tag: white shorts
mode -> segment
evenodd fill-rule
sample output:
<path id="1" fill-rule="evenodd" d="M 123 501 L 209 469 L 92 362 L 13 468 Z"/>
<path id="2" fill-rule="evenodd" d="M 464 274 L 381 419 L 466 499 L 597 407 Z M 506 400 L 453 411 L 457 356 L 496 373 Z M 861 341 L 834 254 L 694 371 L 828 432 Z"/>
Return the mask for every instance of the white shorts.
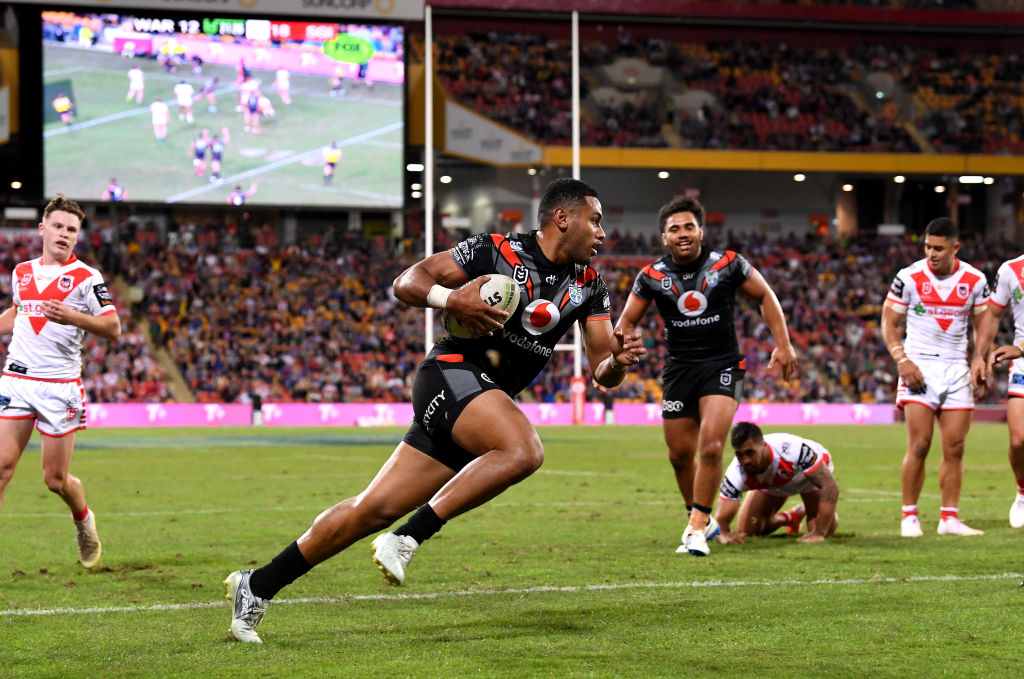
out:
<path id="1" fill-rule="evenodd" d="M 1010 366 L 1008 381 L 1008 396 L 1024 397 L 1024 358 L 1014 359 Z"/>
<path id="2" fill-rule="evenodd" d="M 48 381 L 39 379 L 17 377 L 6 374 L 0 377 L 0 419 L 36 419 L 36 427 L 42 434 L 53 437 L 61 437 L 86 428 L 86 408 L 84 387 L 81 379 Z"/>
<path id="3" fill-rule="evenodd" d="M 936 412 L 946 410 L 971 410 L 975 407 L 969 367 L 966 361 L 951 361 L 931 359 L 911 359 L 920 370 L 924 378 L 925 388 L 923 392 L 915 393 L 908 389 L 901 378 L 898 383 L 896 401 L 896 405 L 902 408 L 905 403 L 921 403 Z"/>

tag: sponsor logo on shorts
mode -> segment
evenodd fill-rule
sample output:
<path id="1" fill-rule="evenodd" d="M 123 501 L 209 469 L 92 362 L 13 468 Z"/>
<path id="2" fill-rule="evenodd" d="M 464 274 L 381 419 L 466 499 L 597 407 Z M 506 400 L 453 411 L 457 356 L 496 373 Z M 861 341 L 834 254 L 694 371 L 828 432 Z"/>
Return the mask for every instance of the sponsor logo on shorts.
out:
<path id="1" fill-rule="evenodd" d="M 27 375 L 28 367 L 12 362 L 7 365 L 6 370 L 12 373 L 24 375 Z"/>
<path id="2" fill-rule="evenodd" d="M 430 420 L 437 411 L 438 407 L 446 400 L 445 389 L 442 389 L 430 402 L 425 410 L 423 417 L 423 425 L 430 428 Z"/>
<path id="3" fill-rule="evenodd" d="M 491 384 L 494 384 L 494 381 L 485 373 L 481 372 L 481 379 Z"/>
<path id="4" fill-rule="evenodd" d="M 732 373 L 727 371 L 720 374 L 720 382 L 722 386 L 730 386 L 732 383 Z"/>
<path id="5" fill-rule="evenodd" d="M 11 402 L 11 397 L 3 395 L 0 395 L 0 410 L 10 406 Z"/>
<path id="6" fill-rule="evenodd" d="M 1010 384 L 1020 385 L 1024 385 L 1024 374 L 1018 373 L 1011 375 Z"/>
<path id="7" fill-rule="evenodd" d="M 662 408 L 663 412 L 671 413 L 678 412 L 682 412 L 684 405 L 684 401 L 672 400 L 663 400 L 662 404 Z"/>

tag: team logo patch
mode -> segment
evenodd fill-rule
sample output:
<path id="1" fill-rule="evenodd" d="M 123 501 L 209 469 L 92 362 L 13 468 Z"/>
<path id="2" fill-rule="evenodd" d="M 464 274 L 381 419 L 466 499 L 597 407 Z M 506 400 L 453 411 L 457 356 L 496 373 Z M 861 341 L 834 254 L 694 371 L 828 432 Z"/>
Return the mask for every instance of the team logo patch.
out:
<path id="1" fill-rule="evenodd" d="M 529 271 L 523 264 L 516 264 L 513 270 L 513 278 L 519 285 L 525 285 L 529 279 Z"/>
<path id="2" fill-rule="evenodd" d="M 27 273 L 23 275 L 23 276 L 20 282 L 20 286 L 25 287 L 31 283 L 32 279 L 32 273 Z"/>
<path id="3" fill-rule="evenodd" d="M 58 280 L 58 289 L 64 292 L 69 292 L 73 289 L 74 285 L 74 278 L 69 275 L 61 275 Z"/>
<path id="4" fill-rule="evenodd" d="M 1017 385 L 1024 385 L 1024 374 L 1018 374 L 1020 373 L 1011 375 L 1010 383 Z"/>
<path id="5" fill-rule="evenodd" d="M 930 295 L 933 289 L 932 284 L 928 281 L 923 282 L 921 287 L 921 291 L 923 295 Z"/>
<path id="6" fill-rule="evenodd" d="M 724 372 L 720 374 L 720 382 L 722 386 L 727 386 L 731 385 L 732 381 L 732 374 L 729 372 Z"/>
<path id="7" fill-rule="evenodd" d="M 11 397 L 0 395 L 0 409 L 6 408 L 6 407 L 10 406 L 11 402 Z"/>
<path id="8" fill-rule="evenodd" d="M 514 251 L 521 252 L 523 249 L 523 244 L 519 241 L 509 241 L 510 248 Z"/>
<path id="9" fill-rule="evenodd" d="M 667 291 L 671 290 L 672 286 L 672 279 L 666 276 L 661 279 L 661 286 L 662 290 Z"/>
<path id="10" fill-rule="evenodd" d="M 967 298 L 969 291 L 969 286 L 964 283 L 958 283 L 956 287 L 956 292 L 959 298 Z"/>
<path id="11" fill-rule="evenodd" d="M 712 271 L 708 271 L 705 277 L 705 281 L 708 287 L 713 287 L 717 285 L 719 281 L 719 270 L 714 270 Z"/>
<path id="12" fill-rule="evenodd" d="M 538 299 L 527 305 L 521 315 L 522 327 L 532 335 L 540 335 L 554 328 L 560 320 L 560 313 L 558 307 L 548 300 Z"/>
<path id="13" fill-rule="evenodd" d="M 570 300 L 573 305 L 577 306 L 581 304 L 583 300 L 583 292 L 582 287 L 574 283 L 569 288 L 569 294 Z"/>
<path id="14" fill-rule="evenodd" d="M 694 317 L 702 315 L 707 308 L 708 304 L 707 298 L 701 293 L 697 291 L 688 291 L 679 298 L 677 305 L 680 312 L 689 317 Z"/>
<path id="15" fill-rule="evenodd" d="M 681 412 L 684 407 L 684 402 L 676 400 L 663 400 L 662 404 L 662 408 L 663 412 Z"/>

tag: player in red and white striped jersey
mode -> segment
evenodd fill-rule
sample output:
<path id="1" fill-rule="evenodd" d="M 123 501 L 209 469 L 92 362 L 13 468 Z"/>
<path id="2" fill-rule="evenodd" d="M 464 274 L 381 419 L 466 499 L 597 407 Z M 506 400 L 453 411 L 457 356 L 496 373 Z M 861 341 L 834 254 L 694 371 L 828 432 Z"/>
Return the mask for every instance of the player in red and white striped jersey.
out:
<path id="1" fill-rule="evenodd" d="M 81 378 L 81 343 L 86 332 L 115 341 L 121 334 L 120 320 L 99 271 L 80 262 L 73 253 L 85 214 L 78 205 L 60 195 L 46 206 L 39 229 L 43 247 L 42 257 L 16 265 L 13 275 L 13 306 L 0 314 L 0 336 L 14 333 L 0 380 L 0 508 L 6 486 L 31 435 L 33 423 L 43 436 L 41 449 L 44 481 L 69 507 L 76 525 L 81 564 L 89 569 L 96 565 L 102 551 L 95 527 L 95 517 L 88 507 L 81 481 L 69 473 L 76 431 L 86 427 L 86 404 Z"/>
<path id="2" fill-rule="evenodd" d="M 978 330 L 978 345 L 987 352 L 1007 308 L 1011 308 L 1014 328 L 1013 344 L 1003 345 L 991 352 L 991 364 L 1011 360 L 1008 381 L 1007 420 L 1010 435 L 1009 460 L 1017 482 L 1017 494 L 1009 515 L 1010 525 L 1015 528 L 1024 527 L 1024 255 L 1005 262 L 998 268 L 995 289 L 989 302 L 988 311 L 980 320 Z"/>
<path id="3" fill-rule="evenodd" d="M 917 504 L 924 481 L 925 460 L 930 448 L 934 425 L 938 421 L 942 450 L 939 477 L 942 501 L 938 534 L 979 535 L 982 531 L 971 528 L 959 520 L 958 507 L 962 484 L 964 443 L 971 423 L 974 406 L 974 389 L 985 391 L 985 360 L 977 351 L 971 367 L 967 363 L 968 329 L 971 318 L 985 310 L 990 293 L 985 274 L 956 257 L 960 246 L 957 226 L 948 218 L 931 220 L 926 228 L 924 240 L 925 258 L 899 271 L 893 281 L 883 307 L 881 325 L 882 336 L 897 366 L 899 377 L 896 403 L 904 412 L 908 433 L 908 449 L 902 464 L 903 517 L 900 532 L 905 538 L 922 536 Z M 906 345 L 900 341 L 900 317 L 906 317 Z"/>

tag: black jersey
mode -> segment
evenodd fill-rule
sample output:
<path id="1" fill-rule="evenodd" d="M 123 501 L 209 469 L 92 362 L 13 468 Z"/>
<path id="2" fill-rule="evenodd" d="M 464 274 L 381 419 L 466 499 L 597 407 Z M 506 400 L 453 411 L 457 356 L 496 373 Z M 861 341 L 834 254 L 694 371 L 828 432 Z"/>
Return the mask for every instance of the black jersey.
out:
<path id="1" fill-rule="evenodd" d="M 487 274 L 497 273 L 510 276 L 520 285 L 521 293 L 520 302 L 503 327 L 492 335 L 471 339 L 444 337 L 436 346 L 431 355 L 456 353 L 481 366 L 508 395 L 514 396 L 531 383 L 548 362 L 557 343 L 577 320 L 610 320 L 610 304 L 607 285 L 593 267 L 578 264 L 556 265 L 546 258 L 538 245 L 535 231 L 525 234 L 480 234 L 458 244 L 449 251 L 468 280 Z"/>
<path id="2" fill-rule="evenodd" d="M 751 276 L 751 266 L 745 258 L 733 251 L 712 251 L 704 249 L 696 261 L 686 265 L 677 265 L 667 255 L 644 268 L 636 277 L 631 294 L 643 302 L 654 301 L 663 319 L 669 361 L 686 363 L 737 360 L 741 358 L 734 323 L 735 290 Z"/>

